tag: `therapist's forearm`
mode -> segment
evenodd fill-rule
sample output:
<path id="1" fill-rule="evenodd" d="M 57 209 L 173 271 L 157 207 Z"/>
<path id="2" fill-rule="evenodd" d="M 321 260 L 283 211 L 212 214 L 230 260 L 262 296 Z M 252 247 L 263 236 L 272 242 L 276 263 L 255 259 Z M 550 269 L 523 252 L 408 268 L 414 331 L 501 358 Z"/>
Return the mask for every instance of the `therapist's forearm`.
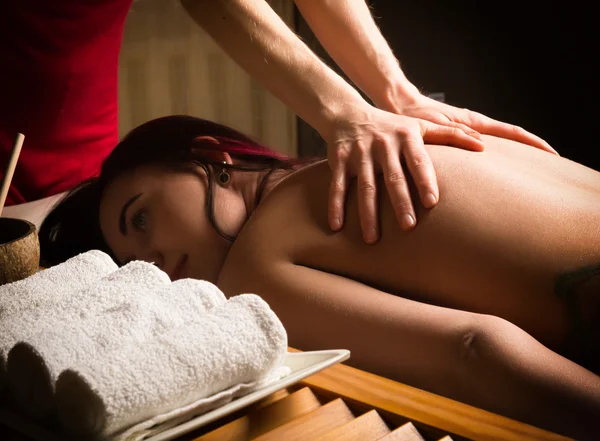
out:
<path id="1" fill-rule="evenodd" d="M 297 6 L 324 48 L 355 84 L 369 96 L 377 106 L 389 110 L 399 111 L 398 104 L 410 100 L 419 93 L 417 88 L 407 79 L 391 49 L 373 19 L 365 0 L 294 0 Z"/>
<path id="2" fill-rule="evenodd" d="M 344 106 L 363 105 L 364 101 L 358 92 L 326 65 L 297 37 L 264 0 L 182 0 L 182 3 L 192 18 L 243 68 L 325 137 L 334 121 L 344 112 Z"/>

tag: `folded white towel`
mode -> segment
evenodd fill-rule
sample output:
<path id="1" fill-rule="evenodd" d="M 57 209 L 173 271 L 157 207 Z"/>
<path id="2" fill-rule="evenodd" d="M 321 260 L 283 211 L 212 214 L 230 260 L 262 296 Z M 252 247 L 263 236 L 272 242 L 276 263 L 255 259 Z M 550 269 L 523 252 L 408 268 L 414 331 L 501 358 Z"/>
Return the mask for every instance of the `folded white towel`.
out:
<path id="1" fill-rule="evenodd" d="M 230 299 L 224 304 L 201 316 L 193 323 L 175 328 L 142 344 L 132 343 L 119 347 L 97 359 L 82 359 L 70 369 L 61 373 L 56 384 L 56 399 L 59 417 L 65 429 L 79 439 L 105 439 L 147 419 L 184 407 L 238 384 L 259 381 L 268 376 L 283 363 L 287 349 L 287 335 L 279 319 L 261 298 L 252 294 L 243 294 Z"/>
<path id="2" fill-rule="evenodd" d="M 72 293 L 63 303 L 49 305 L 45 308 L 38 308 L 16 317 L 5 327 L 11 339 L 15 344 L 8 354 L 7 373 L 9 389 L 17 402 L 33 419 L 42 420 L 52 417 L 54 408 L 54 385 L 59 373 L 81 357 L 93 360 L 102 356 L 103 348 L 121 344 L 128 334 L 133 335 L 138 334 L 145 335 L 146 329 L 135 321 L 144 319 L 144 302 L 154 298 L 154 293 L 158 290 L 170 286 L 170 280 L 166 274 L 153 265 L 139 261 L 134 261 L 102 278 L 92 286 Z M 170 310 L 163 304 L 165 324 Z M 162 322 L 154 321 L 155 325 L 160 328 Z M 144 320 L 144 324 L 149 325 L 151 320 Z"/>
<path id="3" fill-rule="evenodd" d="M 34 309 L 45 309 L 50 305 L 63 302 L 70 297 L 73 292 L 81 289 L 93 283 L 108 274 L 116 270 L 117 266 L 108 255 L 100 251 L 93 250 L 74 257 L 61 264 L 35 274 L 25 279 L 9 284 L 0 287 L 0 389 L 5 385 L 6 375 L 6 357 L 14 342 L 15 333 L 27 332 L 34 328 L 32 321 L 27 328 L 17 329 L 11 326 L 16 316 L 27 314 Z"/>

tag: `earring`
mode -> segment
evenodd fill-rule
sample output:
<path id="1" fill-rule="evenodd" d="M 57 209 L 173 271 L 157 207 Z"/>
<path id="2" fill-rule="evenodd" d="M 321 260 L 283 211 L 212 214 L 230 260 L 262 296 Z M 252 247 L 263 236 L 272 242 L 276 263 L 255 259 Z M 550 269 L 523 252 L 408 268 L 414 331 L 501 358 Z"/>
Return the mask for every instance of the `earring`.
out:
<path id="1" fill-rule="evenodd" d="M 218 178 L 219 182 L 223 185 L 225 185 L 229 182 L 231 177 L 230 175 L 224 167 L 221 173 L 220 173 Z M 225 161 L 223 161 L 223 164 L 225 165 L 228 163 Z"/>

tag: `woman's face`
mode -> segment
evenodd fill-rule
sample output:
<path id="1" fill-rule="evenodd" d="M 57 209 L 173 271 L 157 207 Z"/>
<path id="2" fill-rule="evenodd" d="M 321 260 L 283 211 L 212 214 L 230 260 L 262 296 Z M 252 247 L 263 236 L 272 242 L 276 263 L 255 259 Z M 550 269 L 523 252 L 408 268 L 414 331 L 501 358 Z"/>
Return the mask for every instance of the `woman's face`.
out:
<path id="1" fill-rule="evenodd" d="M 122 263 L 132 260 L 142 260 L 153 263 L 167 273 L 172 280 L 187 278 L 203 279 L 215 283 L 231 244 L 218 233 L 210 222 L 206 212 L 207 176 L 199 166 L 187 171 L 171 171 L 157 166 L 143 166 L 132 172 L 119 177 L 109 184 L 105 190 L 100 203 L 100 226 L 105 239 L 117 259 Z M 234 236 L 239 232 L 247 216 L 243 199 L 232 190 L 213 184 L 214 212 L 217 224 L 224 233 Z"/>

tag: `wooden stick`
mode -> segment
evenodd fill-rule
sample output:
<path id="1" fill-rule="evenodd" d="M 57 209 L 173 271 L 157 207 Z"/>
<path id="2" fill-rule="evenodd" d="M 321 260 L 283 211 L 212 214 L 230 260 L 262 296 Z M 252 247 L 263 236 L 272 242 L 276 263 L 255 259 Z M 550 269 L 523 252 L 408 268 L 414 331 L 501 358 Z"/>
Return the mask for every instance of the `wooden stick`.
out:
<path id="1" fill-rule="evenodd" d="M 1 216 L 8 193 L 14 172 L 20 153 L 24 140 L 24 134 L 18 133 L 15 139 L 13 146 L 0 188 L 0 216 Z"/>

